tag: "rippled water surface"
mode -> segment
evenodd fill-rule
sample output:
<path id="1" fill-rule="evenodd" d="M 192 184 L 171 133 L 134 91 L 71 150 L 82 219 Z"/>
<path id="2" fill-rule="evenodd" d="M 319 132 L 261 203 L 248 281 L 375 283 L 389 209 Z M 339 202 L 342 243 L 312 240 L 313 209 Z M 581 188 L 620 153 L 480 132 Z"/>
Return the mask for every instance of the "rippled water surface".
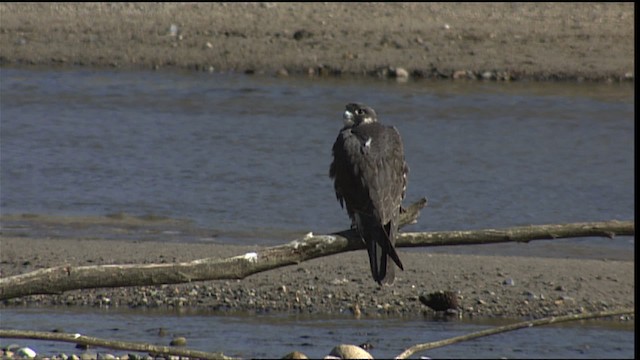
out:
<path id="1" fill-rule="evenodd" d="M 118 214 L 186 219 L 209 235 L 175 236 L 175 240 L 211 240 L 235 243 L 279 244 L 305 232 L 324 233 L 345 229 L 350 222 L 336 201 L 328 174 L 332 144 L 341 126 L 341 116 L 345 103 L 359 100 L 376 108 L 382 121 L 396 126 L 403 136 L 410 173 L 407 203 L 425 195 L 430 201 L 419 222 L 406 230 L 419 231 L 492 228 L 532 224 L 634 219 L 633 153 L 634 107 L 632 84 L 564 84 L 425 81 L 402 84 L 388 81 L 343 79 L 316 80 L 196 73 L 122 72 L 82 70 L 38 71 L 1 68 L 0 131 L 1 190 L 0 209 L 3 214 L 32 213 L 76 216 Z M 598 239 L 578 240 L 588 254 L 633 249 L 633 240 L 627 237 L 614 241 Z M 477 247 L 472 251 L 509 252 L 509 246 Z M 530 245 L 541 254 L 554 252 L 545 245 Z M 580 250 L 572 246 L 559 250 L 564 256 Z M 561 244 L 578 244 L 573 239 Z"/>
<path id="2" fill-rule="evenodd" d="M 462 321 L 454 319 L 414 318 L 378 318 L 354 320 L 351 316 L 325 317 L 298 315 L 229 315 L 209 313 L 183 314 L 150 311 L 82 310 L 68 308 L 59 310 L 15 309 L 3 316 L 3 326 L 17 329 L 50 331 L 54 329 L 109 339 L 167 345 L 173 336 L 187 337 L 188 348 L 212 352 L 224 351 L 225 355 L 249 358 L 279 358 L 296 349 L 313 358 L 321 358 L 329 353 L 334 346 L 343 343 L 359 344 L 368 343 L 374 346 L 370 351 L 375 358 L 391 358 L 412 345 L 446 339 L 518 321 L 512 320 L 490 321 Z M 580 323 L 529 328 L 477 339 L 427 351 L 413 357 L 428 356 L 435 359 L 440 358 L 632 358 L 634 353 L 633 323 L 615 323 L 604 321 L 588 321 Z M 79 353 L 73 344 L 44 341 L 29 341 L 38 354 Z M 93 349 L 92 352 L 127 353 L 115 350 Z M 159 337 L 158 328 L 165 328 L 167 335 Z M 13 342 L 20 340 L 0 340 L 0 345 Z M 66 319 L 63 325 L 59 319 Z"/>
<path id="3" fill-rule="evenodd" d="M 406 230 L 423 231 L 492 228 L 531 224 L 634 219 L 634 97 L 632 84 L 562 84 L 425 81 L 404 83 L 374 80 L 334 79 L 313 80 L 196 73 L 132 72 L 80 70 L 20 70 L 4 68 L 0 70 L 0 213 L 5 214 L 36 214 L 70 216 L 138 216 L 188 220 L 189 227 L 169 225 L 156 239 L 170 241 L 213 241 L 242 244 L 278 245 L 306 232 L 325 233 L 344 229 L 350 223 L 336 201 L 328 174 L 332 145 L 340 128 L 342 111 L 346 102 L 363 101 L 376 109 L 382 121 L 396 126 L 403 136 L 410 173 L 407 202 L 426 196 L 430 202 L 417 223 Z M 154 328 L 165 327 L 172 333 L 186 335 L 192 348 L 248 357 L 279 357 L 296 348 L 318 358 L 339 343 L 375 343 L 374 357 L 392 356 L 414 343 L 436 340 L 486 328 L 488 323 L 397 318 L 373 319 L 227 315 L 37 309 L 2 309 L 1 327 L 50 330 L 55 328 L 97 336 L 164 343 L 169 339 L 156 337 Z M 633 328 L 604 326 L 590 322 L 558 327 L 535 328 L 430 351 L 430 357 L 634 357 Z M 633 258 L 634 237 L 618 237 L 613 240 L 592 238 L 514 245 L 484 246 L 420 251 L 449 251 L 550 256 Z M 53 228 L 28 220 L 2 222 L 2 235 L 61 237 L 80 236 L 115 238 L 124 236 L 96 226 L 88 228 Z M 71 345 L 36 342 L 37 352 L 74 351 Z"/>

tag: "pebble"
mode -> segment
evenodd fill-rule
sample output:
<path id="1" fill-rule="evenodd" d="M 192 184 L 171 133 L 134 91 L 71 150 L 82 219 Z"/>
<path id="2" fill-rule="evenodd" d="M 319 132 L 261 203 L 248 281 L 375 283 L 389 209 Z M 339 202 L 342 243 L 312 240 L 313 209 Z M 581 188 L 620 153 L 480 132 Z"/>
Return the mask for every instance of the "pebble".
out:
<path id="1" fill-rule="evenodd" d="M 359 318 L 361 315 L 361 310 L 358 304 L 357 303 L 352 306 L 352 310 L 354 317 Z"/>
<path id="2" fill-rule="evenodd" d="M 403 68 L 399 67 L 396 67 L 392 73 L 396 78 L 403 78 L 405 79 L 409 77 L 409 74 L 407 70 Z"/>
<path id="3" fill-rule="evenodd" d="M 24 348 L 20 348 L 14 352 L 17 357 L 24 358 L 33 358 L 37 355 L 35 351 L 28 347 L 22 347 Z"/>
<path id="4" fill-rule="evenodd" d="M 176 337 L 170 341 L 170 346 L 185 346 L 187 343 L 187 341 L 185 337 Z"/>
<path id="5" fill-rule="evenodd" d="M 511 286 L 515 286 L 515 282 L 512 278 L 508 278 L 503 281 L 503 285 Z"/>
<path id="6" fill-rule="evenodd" d="M 468 78 L 467 71 L 463 70 L 456 70 L 458 71 L 454 71 L 452 75 L 452 78 L 457 80 L 458 79 L 463 79 Z"/>
<path id="7" fill-rule="evenodd" d="M 504 81 L 508 81 L 512 80 L 512 75 L 508 71 L 504 71 L 496 74 L 497 79 L 500 80 Z"/>
<path id="8" fill-rule="evenodd" d="M 298 351 L 294 351 L 287 354 L 282 358 L 285 359 L 308 359 L 308 357 L 303 353 Z"/>
<path id="9" fill-rule="evenodd" d="M 481 75 L 484 80 L 490 80 L 494 78 L 495 76 L 494 72 L 486 71 L 481 74 L 483 75 Z"/>
<path id="10" fill-rule="evenodd" d="M 439 291 L 428 294 L 420 295 L 419 299 L 421 302 L 435 311 L 445 311 L 449 309 L 455 309 L 459 308 L 457 296 L 454 292 L 450 291 Z M 398 304 L 403 307 L 404 303 L 403 303 Z"/>
<path id="11" fill-rule="evenodd" d="M 178 32 L 178 28 L 177 25 L 173 24 L 171 24 L 169 30 L 169 35 L 172 36 L 177 36 Z"/>
<path id="12" fill-rule="evenodd" d="M 349 280 L 346 278 L 338 279 L 336 278 L 331 281 L 332 286 L 333 285 L 345 285 L 349 283 Z"/>
<path id="13" fill-rule="evenodd" d="M 343 344 L 337 346 L 332 349 L 329 355 L 331 356 L 335 356 L 342 359 L 373 359 L 373 357 L 370 353 L 358 346 L 354 345 L 347 344 Z"/>
<path id="14" fill-rule="evenodd" d="M 298 41 L 303 39 L 312 37 L 313 35 L 314 34 L 306 30 L 302 29 L 297 31 L 293 34 L 293 38 Z"/>
<path id="15" fill-rule="evenodd" d="M 98 355 L 86 352 L 82 354 L 81 353 L 80 358 L 82 360 L 93 360 L 97 359 L 97 356 Z"/>

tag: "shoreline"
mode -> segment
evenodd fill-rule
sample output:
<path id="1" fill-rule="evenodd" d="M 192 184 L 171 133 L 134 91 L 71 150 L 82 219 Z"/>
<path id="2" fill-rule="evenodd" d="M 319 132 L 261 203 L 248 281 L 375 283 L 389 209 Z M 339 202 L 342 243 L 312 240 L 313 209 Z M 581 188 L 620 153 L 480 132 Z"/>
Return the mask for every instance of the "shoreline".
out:
<path id="1" fill-rule="evenodd" d="M 611 82 L 634 81 L 634 8 L 632 3 L 597 4 L 593 3 L 498 4 L 396 3 L 380 4 L 222 3 L 177 3 L 151 4 L 142 3 L 36 4 L 2 3 L 0 7 L 0 66 L 38 66 L 140 69 L 188 69 L 193 71 L 306 76 L 314 77 L 335 76 L 394 77 L 401 79 L 448 79 L 502 81 L 524 80 L 547 81 L 600 81 Z M 362 14 L 376 19 L 375 23 L 360 20 Z"/>

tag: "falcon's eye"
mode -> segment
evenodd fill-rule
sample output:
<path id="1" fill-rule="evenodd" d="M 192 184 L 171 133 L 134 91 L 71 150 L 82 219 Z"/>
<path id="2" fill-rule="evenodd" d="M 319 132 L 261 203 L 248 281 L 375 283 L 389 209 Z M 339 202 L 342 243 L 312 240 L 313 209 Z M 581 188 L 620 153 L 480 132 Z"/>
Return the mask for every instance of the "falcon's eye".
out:
<path id="1" fill-rule="evenodd" d="M 355 112 L 356 115 L 364 115 L 365 111 L 364 113 L 364 110 L 360 109 L 356 109 Z"/>

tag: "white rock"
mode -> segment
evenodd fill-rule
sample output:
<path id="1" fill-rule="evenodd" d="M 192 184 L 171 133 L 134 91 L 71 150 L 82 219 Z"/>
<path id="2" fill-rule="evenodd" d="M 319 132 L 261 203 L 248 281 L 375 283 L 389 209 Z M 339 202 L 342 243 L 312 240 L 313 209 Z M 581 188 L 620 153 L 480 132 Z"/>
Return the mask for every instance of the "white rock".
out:
<path id="1" fill-rule="evenodd" d="M 257 262 L 258 260 L 258 254 L 255 252 L 249 252 L 251 253 L 247 253 L 244 255 L 244 259 L 248 260 L 250 262 Z"/>
<path id="2" fill-rule="evenodd" d="M 19 349 L 15 352 L 15 355 L 20 358 L 33 358 L 37 355 L 36 352 L 28 347 L 24 347 Z"/>
<path id="3" fill-rule="evenodd" d="M 329 355 L 338 357 L 342 359 L 373 359 L 373 356 L 365 350 L 358 346 L 346 344 L 342 344 L 337 346 L 333 348 Z"/>
<path id="4" fill-rule="evenodd" d="M 409 74 L 407 70 L 403 68 L 399 67 L 398 66 L 395 70 L 395 76 L 398 78 L 408 78 L 409 76 Z"/>
<path id="5" fill-rule="evenodd" d="M 490 71 L 486 71 L 481 74 L 482 78 L 486 80 L 489 80 L 494 78 L 494 74 Z"/>
<path id="6" fill-rule="evenodd" d="M 171 24 L 169 31 L 169 35 L 172 36 L 177 36 L 178 32 L 178 26 L 174 24 Z"/>
<path id="7" fill-rule="evenodd" d="M 97 354 L 93 353 L 85 352 L 81 354 L 80 357 L 81 360 L 96 360 L 97 358 Z"/>

